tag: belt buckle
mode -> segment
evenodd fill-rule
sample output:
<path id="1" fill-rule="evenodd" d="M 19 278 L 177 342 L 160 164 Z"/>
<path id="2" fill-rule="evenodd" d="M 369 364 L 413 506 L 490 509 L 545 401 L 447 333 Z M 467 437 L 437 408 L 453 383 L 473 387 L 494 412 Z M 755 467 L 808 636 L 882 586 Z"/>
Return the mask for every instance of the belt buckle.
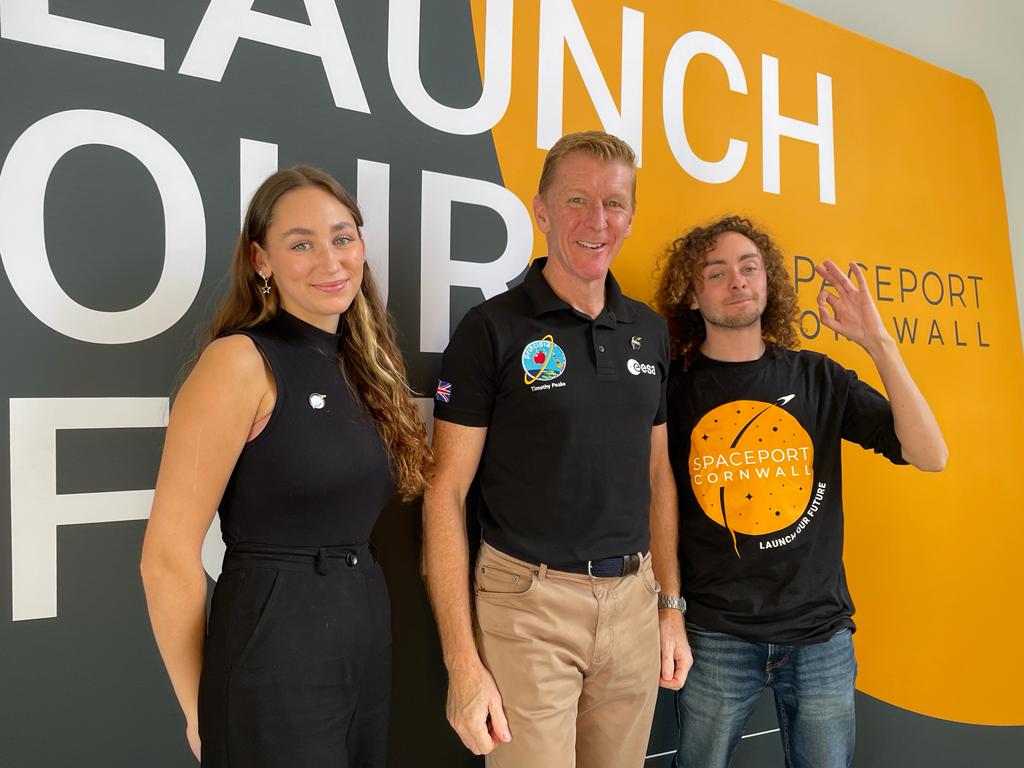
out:
<path id="1" fill-rule="evenodd" d="M 642 559 L 638 553 L 635 553 L 623 556 L 624 561 L 623 570 L 623 576 L 635 574 L 639 572 Z"/>

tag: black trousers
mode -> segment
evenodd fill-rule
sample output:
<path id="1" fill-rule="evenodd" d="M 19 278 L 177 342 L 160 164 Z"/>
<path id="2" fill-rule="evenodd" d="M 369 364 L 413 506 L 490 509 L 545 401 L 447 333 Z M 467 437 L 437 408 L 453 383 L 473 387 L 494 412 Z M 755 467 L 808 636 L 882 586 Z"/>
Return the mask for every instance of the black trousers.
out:
<path id="1" fill-rule="evenodd" d="M 391 675 L 390 608 L 384 577 L 369 544 L 351 547 L 293 548 L 247 545 L 229 546 L 221 576 L 214 591 L 199 692 L 199 728 L 202 745 L 202 765 L 209 768 L 298 768 L 309 766 L 340 768 L 385 768 Z"/>

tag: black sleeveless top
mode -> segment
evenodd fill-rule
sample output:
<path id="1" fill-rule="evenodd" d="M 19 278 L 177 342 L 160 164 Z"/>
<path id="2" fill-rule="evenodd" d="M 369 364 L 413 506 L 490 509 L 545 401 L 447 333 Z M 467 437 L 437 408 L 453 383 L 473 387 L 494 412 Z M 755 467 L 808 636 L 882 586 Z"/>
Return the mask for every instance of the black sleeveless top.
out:
<path id="1" fill-rule="evenodd" d="M 337 546 L 367 542 L 378 515 L 394 491 L 387 453 L 370 416 L 360 406 L 341 373 L 337 356 L 342 335 L 325 332 L 281 310 L 275 318 L 256 328 L 237 331 L 253 340 L 271 367 L 277 385 L 276 403 L 263 431 L 245 445 L 232 472 L 219 507 L 222 534 L 226 544 L 253 543 L 289 546 Z"/>

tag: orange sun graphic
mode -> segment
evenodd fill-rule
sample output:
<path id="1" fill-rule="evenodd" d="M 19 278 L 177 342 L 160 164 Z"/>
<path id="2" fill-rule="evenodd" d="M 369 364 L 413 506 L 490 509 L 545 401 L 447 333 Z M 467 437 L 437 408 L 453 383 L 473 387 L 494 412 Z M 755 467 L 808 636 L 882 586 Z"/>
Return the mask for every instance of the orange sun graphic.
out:
<path id="1" fill-rule="evenodd" d="M 734 548 L 739 557 L 735 534 L 764 535 L 786 528 L 798 520 L 806 508 L 813 486 L 813 446 L 809 436 L 799 423 L 783 406 L 793 398 L 787 395 L 774 403 L 745 400 L 734 401 L 714 409 L 702 418 L 691 433 L 690 470 L 691 485 L 698 503 L 709 518 L 729 531 Z"/>

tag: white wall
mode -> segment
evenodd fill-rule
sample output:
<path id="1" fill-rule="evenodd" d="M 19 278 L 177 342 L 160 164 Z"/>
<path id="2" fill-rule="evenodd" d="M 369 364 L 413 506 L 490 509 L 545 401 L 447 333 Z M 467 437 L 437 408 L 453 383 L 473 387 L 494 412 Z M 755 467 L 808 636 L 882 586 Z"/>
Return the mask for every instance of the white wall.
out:
<path id="1" fill-rule="evenodd" d="M 1024 46 L 1019 38 L 1024 28 L 1024 3 L 1019 0 L 786 0 L 786 4 L 973 80 L 985 91 L 995 117 L 1001 158 L 1022 338 L 1024 334 L 1024 99 L 1021 95 L 1021 79 L 1024 75 Z"/>

